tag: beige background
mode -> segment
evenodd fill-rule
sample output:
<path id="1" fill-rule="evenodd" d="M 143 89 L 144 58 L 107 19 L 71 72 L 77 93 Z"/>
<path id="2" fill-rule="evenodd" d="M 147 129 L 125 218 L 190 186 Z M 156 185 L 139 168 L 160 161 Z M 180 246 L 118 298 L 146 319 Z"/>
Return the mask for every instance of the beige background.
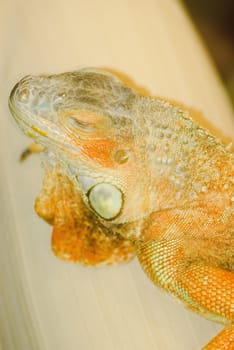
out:
<path id="1" fill-rule="evenodd" d="M 10 90 L 17 80 L 26 74 L 58 72 L 75 69 L 81 66 L 105 66 L 127 73 L 136 83 L 144 86 L 154 94 L 178 100 L 203 112 L 214 124 L 227 132 L 230 136 L 234 135 L 234 125 L 230 106 L 220 83 L 213 70 L 189 21 L 176 0 L 84 0 L 0 0 L 0 154 L 0 216 L 0 349 L 5 350 L 66 350 L 89 350 L 93 349 L 112 350 L 153 350 L 197 350 L 212 337 L 220 327 L 189 312 L 155 288 L 141 270 L 136 260 L 125 266 L 100 269 L 86 268 L 62 262 L 54 257 L 50 250 L 50 227 L 40 220 L 33 211 L 33 202 L 40 189 L 42 176 L 39 157 L 32 157 L 22 165 L 18 161 L 20 153 L 30 141 L 19 132 L 10 116 L 7 106 L 7 100 Z"/>

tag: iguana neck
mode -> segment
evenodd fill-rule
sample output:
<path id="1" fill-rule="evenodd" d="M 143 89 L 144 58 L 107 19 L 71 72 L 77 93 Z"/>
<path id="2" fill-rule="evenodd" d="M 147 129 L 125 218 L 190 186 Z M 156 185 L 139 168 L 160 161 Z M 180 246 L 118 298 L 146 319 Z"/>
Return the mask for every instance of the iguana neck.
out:
<path id="1" fill-rule="evenodd" d="M 233 155 L 226 151 L 225 147 L 214 137 L 209 135 L 206 131 L 194 123 L 187 112 L 164 101 L 146 98 L 142 98 L 141 102 L 136 111 L 138 123 L 138 146 L 142 148 L 141 156 L 143 163 L 147 166 L 150 179 L 149 192 L 151 210 L 156 210 L 172 208 L 208 200 L 217 200 L 220 196 L 228 201 L 231 197 L 233 189 L 233 184 L 230 180 L 234 174 L 230 177 L 232 170 Z"/>

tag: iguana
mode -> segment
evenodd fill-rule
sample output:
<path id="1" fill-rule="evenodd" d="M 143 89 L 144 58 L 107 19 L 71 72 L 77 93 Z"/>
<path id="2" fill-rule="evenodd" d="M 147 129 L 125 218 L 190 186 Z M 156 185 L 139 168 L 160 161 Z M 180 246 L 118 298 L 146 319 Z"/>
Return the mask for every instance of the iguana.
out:
<path id="1" fill-rule="evenodd" d="M 223 323 L 226 327 L 204 349 L 229 350 L 234 348 L 234 194 L 234 154 L 215 137 L 193 120 L 188 110 L 179 107 L 165 100 L 142 95 L 105 70 L 92 68 L 84 68 L 77 71 L 54 75 L 26 76 L 12 90 L 9 101 L 10 110 L 16 121 L 25 134 L 29 136 L 43 149 L 44 157 L 45 178 L 43 188 L 35 203 L 36 213 L 53 226 L 52 247 L 55 254 L 62 259 L 81 263 L 85 265 L 96 265 L 126 262 L 136 255 L 143 269 L 156 285 L 177 297 L 190 309 L 212 320 Z"/>

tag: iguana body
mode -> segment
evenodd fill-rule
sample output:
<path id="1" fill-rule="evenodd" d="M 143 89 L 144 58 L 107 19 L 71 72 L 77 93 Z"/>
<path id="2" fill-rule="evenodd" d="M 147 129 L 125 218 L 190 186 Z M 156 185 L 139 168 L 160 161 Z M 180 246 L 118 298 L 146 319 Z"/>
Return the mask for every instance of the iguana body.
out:
<path id="1" fill-rule="evenodd" d="M 104 263 L 108 264 L 128 261 L 136 254 L 144 270 L 155 284 L 182 300 L 189 308 L 208 318 L 225 324 L 226 328 L 203 349 L 234 349 L 234 273 L 234 155 L 215 138 L 191 119 L 188 112 L 165 101 L 142 96 L 124 84 L 111 74 L 99 69 L 83 69 L 76 72 L 48 76 L 26 77 L 20 81 L 12 91 L 9 104 L 12 113 L 23 131 L 44 148 L 46 176 L 43 189 L 36 201 L 35 207 L 38 214 L 53 226 L 52 246 L 56 255 L 66 260 L 93 265 Z"/>

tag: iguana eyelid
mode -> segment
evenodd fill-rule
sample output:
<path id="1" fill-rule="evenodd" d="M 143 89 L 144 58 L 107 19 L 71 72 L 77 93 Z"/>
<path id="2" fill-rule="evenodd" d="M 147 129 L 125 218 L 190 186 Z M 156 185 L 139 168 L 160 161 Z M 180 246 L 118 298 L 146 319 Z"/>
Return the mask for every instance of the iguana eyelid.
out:
<path id="1" fill-rule="evenodd" d="M 81 110 L 72 110 L 70 111 L 64 111 L 60 113 L 60 118 L 65 127 L 69 129 L 69 131 L 74 132 L 76 131 L 82 133 L 98 133 L 98 131 L 105 130 L 108 128 L 108 123 L 106 119 L 101 116 L 94 113 Z"/>
<path id="2" fill-rule="evenodd" d="M 95 126 L 92 124 L 88 122 L 81 120 L 80 120 L 75 116 L 71 115 L 66 117 L 66 124 L 68 124 L 68 128 L 70 125 L 70 127 L 84 131 L 89 132 L 93 132 L 95 130 Z"/>
<path id="3" fill-rule="evenodd" d="M 63 126 L 68 132 L 70 134 L 72 134 L 77 137 L 86 136 L 84 135 L 95 133 L 96 129 L 97 131 L 97 126 L 95 122 L 93 122 L 91 115 L 81 111 L 63 111 L 60 115 L 60 120 Z"/>

